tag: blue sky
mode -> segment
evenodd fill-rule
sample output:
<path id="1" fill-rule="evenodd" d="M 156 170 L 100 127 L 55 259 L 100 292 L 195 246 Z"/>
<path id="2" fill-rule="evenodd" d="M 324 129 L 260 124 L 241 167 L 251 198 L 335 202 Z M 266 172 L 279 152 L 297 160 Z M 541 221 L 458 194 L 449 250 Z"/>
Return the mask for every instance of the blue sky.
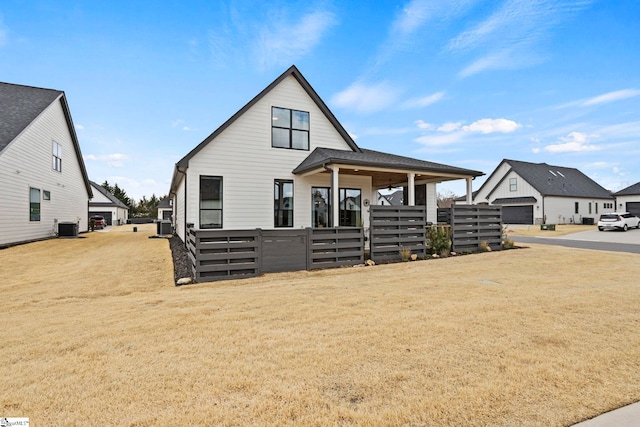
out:
<path id="1" fill-rule="evenodd" d="M 616 191 L 640 180 L 640 1 L 567 1 L 545 0 L 515 1 L 450 0 L 376 1 L 269 1 L 43 1 L 3 0 L 0 4 L 0 81 L 65 90 L 91 180 L 118 183 L 134 198 L 167 193 L 174 164 L 292 64 L 296 65 L 361 147 L 478 170 L 488 174 L 505 158 L 578 168 L 607 188 Z M 463 181 L 441 184 L 439 191 L 465 192 Z M 473 181 L 476 190 L 485 178 Z"/>

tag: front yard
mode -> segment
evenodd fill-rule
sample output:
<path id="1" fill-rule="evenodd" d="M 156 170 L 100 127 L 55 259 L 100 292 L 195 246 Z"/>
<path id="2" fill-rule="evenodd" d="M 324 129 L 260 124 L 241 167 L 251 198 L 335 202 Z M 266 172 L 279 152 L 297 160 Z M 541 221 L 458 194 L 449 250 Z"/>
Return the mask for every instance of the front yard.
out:
<path id="1" fill-rule="evenodd" d="M 524 249 L 380 266 L 273 274 L 253 279 L 174 287 L 171 256 L 167 239 L 147 239 L 156 229 L 140 225 L 136 234 L 124 225 L 111 232 L 85 234 L 82 239 L 46 241 L 0 250 L 0 270 L 3 311 L 0 416 L 29 417 L 33 425 L 455 425 L 566 426 L 640 399 L 640 311 L 639 256 L 537 245 Z"/>

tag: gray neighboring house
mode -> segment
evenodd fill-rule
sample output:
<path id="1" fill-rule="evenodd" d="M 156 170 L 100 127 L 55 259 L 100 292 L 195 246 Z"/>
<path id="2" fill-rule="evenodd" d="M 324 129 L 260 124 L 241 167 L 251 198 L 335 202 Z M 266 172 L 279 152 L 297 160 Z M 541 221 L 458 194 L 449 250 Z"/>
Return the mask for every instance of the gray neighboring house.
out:
<path id="1" fill-rule="evenodd" d="M 79 144 L 65 95 L 63 91 L 0 82 L 0 199 L 2 206 L 0 213 L 0 246 L 48 238 L 57 235 L 60 223 L 66 223 L 79 232 L 88 231 L 88 203 L 92 193 Z"/>
<path id="2" fill-rule="evenodd" d="M 167 197 L 162 199 L 158 205 L 157 218 L 159 220 L 172 220 L 173 216 L 173 207 L 172 198 Z"/>
<path id="3" fill-rule="evenodd" d="M 100 215 L 104 217 L 107 225 L 121 225 L 126 224 L 129 217 L 129 207 L 126 205 L 106 189 L 102 186 L 90 180 L 94 196 L 89 203 L 89 211 L 91 215 Z"/>
<path id="4" fill-rule="evenodd" d="M 534 163 L 504 159 L 478 190 L 473 199 L 475 204 L 503 205 L 503 224 L 537 224 L 590 223 L 597 220 L 599 214 L 615 211 L 615 198 L 610 192 L 577 169 L 540 163 Z"/>
<path id="5" fill-rule="evenodd" d="M 617 207 L 616 209 L 618 212 L 623 211 L 623 212 L 627 211 L 640 217 L 640 182 L 639 182 L 614 193 L 614 195 L 616 198 Z"/>

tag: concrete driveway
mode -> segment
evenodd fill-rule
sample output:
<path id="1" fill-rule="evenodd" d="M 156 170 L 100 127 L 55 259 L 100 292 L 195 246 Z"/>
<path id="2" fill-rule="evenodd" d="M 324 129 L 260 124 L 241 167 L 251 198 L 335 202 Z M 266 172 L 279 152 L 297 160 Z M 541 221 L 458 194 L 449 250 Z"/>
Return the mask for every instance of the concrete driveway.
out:
<path id="1" fill-rule="evenodd" d="M 599 242 L 632 244 L 640 244 L 640 229 L 630 229 L 626 232 L 620 231 L 600 231 L 596 229 L 587 231 L 575 233 L 557 237 L 557 239 Z"/>
<path id="2" fill-rule="evenodd" d="M 631 229 L 626 232 L 618 231 L 599 231 L 596 229 L 554 237 L 540 236 L 519 236 L 515 235 L 511 238 L 516 242 L 521 243 L 533 243 L 546 244 L 587 249 L 635 253 L 640 254 L 640 230 L 636 229 Z"/>

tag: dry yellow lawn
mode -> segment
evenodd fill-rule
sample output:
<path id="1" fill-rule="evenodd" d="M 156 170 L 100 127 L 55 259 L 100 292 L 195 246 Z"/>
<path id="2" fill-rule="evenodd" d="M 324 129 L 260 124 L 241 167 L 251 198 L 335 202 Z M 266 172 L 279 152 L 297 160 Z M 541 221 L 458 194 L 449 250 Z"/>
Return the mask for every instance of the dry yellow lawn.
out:
<path id="1" fill-rule="evenodd" d="M 86 234 L 83 239 L 46 241 L 0 250 L 0 269 L 2 300 L 0 416 L 28 416 L 33 425 L 129 425 L 134 426 L 217 425 L 292 425 L 565 426 L 640 399 L 640 285 L 639 256 L 536 245 L 523 249 L 391 265 L 269 275 L 254 279 L 174 288 L 168 241 L 148 238 L 154 228 L 142 226 L 137 234 L 125 225 L 116 232 Z"/>

